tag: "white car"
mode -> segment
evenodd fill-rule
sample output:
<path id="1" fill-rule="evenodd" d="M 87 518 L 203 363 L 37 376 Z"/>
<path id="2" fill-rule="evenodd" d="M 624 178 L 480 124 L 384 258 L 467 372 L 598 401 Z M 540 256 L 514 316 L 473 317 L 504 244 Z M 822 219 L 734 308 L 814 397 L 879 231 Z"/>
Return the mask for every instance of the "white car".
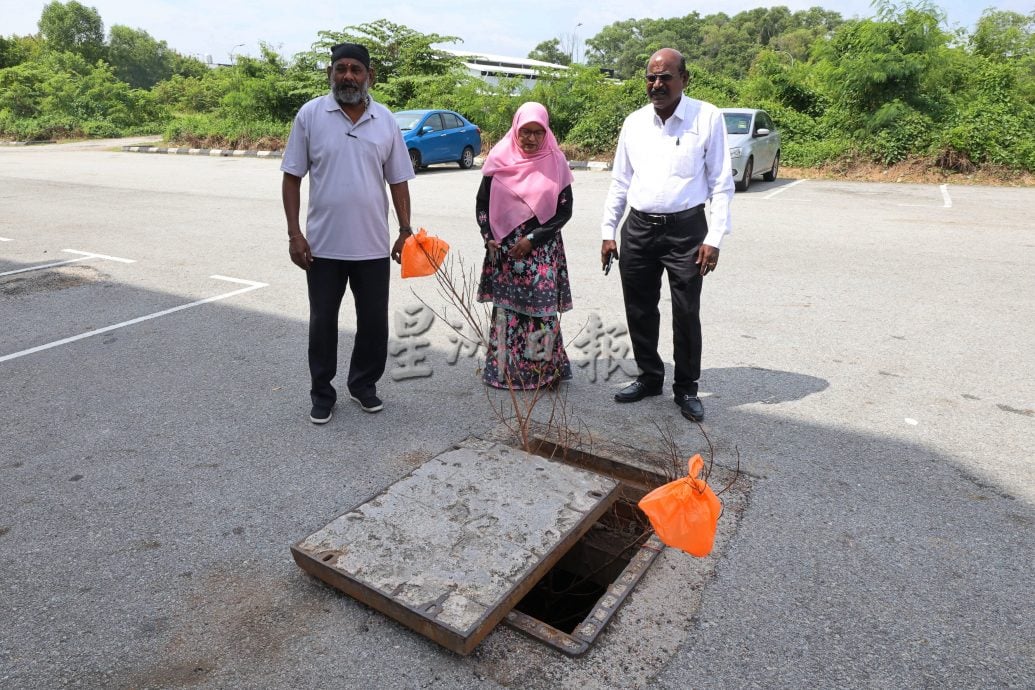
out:
<path id="1" fill-rule="evenodd" d="M 746 191 L 750 186 L 752 177 L 761 174 L 764 180 L 771 181 L 777 179 L 780 157 L 780 137 L 769 115 L 763 110 L 743 108 L 721 108 L 727 132 L 736 191 Z"/>

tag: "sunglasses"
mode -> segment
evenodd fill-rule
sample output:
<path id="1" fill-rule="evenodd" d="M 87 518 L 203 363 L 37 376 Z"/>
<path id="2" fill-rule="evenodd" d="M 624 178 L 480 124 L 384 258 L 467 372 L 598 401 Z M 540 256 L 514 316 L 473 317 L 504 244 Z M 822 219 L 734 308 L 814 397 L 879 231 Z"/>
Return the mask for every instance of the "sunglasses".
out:
<path id="1" fill-rule="evenodd" d="M 669 73 L 664 73 L 660 74 L 646 74 L 646 81 L 651 84 L 653 84 L 660 79 L 663 83 L 667 83 L 673 79 L 673 75 Z"/>

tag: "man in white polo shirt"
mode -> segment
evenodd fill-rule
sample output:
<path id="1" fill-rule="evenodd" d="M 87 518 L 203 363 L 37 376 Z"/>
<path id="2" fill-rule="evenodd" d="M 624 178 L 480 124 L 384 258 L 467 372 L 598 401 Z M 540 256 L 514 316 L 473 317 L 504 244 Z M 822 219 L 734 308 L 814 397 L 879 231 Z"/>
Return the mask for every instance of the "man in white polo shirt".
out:
<path id="1" fill-rule="evenodd" d="M 620 272 L 627 319 L 635 359 L 640 371 L 637 379 L 614 396 L 615 402 L 630 403 L 661 394 L 666 370 L 658 351 L 660 320 L 659 306 L 662 272 L 667 272 L 672 304 L 674 372 L 673 394 L 683 416 L 692 421 L 702 421 L 705 411 L 698 395 L 702 348 L 699 309 L 703 279 L 717 268 L 720 242 L 730 227 L 729 205 L 735 191 L 722 112 L 710 103 L 688 98 L 683 93 L 690 79 L 683 56 L 673 49 L 662 49 L 651 55 L 646 68 L 647 95 L 652 103 L 630 114 L 623 123 L 615 155 L 612 178 L 603 216 L 601 254 L 604 265 L 617 250 L 616 231 L 627 206 L 632 208 L 621 229 Z M 710 224 L 705 218 L 705 201 L 709 203 Z"/>
<path id="2" fill-rule="evenodd" d="M 317 425 L 329 422 L 338 396 L 332 382 L 337 372 L 338 313 L 347 285 L 351 285 L 356 311 L 357 326 L 347 381 L 349 396 L 367 412 L 375 413 L 384 408 L 375 388 L 386 367 L 388 334 L 389 257 L 399 263 L 404 240 L 410 235 L 410 200 L 407 181 L 415 176 L 399 127 L 389 110 L 372 100 L 367 92 L 375 77 L 367 49 L 360 44 L 346 43 L 333 46 L 327 71 L 331 92 L 305 103 L 296 116 L 280 168 L 283 172 L 282 197 L 287 221 L 291 261 L 307 272 L 310 313 L 308 358 L 312 382 L 310 420 Z M 309 173 L 309 199 L 305 235 L 299 225 L 301 178 Z M 389 246 L 387 183 L 400 228 L 393 246 Z"/>

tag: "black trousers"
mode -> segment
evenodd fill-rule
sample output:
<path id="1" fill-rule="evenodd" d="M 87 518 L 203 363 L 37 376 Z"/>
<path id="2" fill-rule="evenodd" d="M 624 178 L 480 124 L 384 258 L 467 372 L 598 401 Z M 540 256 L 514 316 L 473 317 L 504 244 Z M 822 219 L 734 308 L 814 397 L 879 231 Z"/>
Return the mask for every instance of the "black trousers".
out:
<path id="1" fill-rule="evenodd" d="M 349 393 L 358 396 L 375 392 L 377 382 L 384 373 L 387 358 L 390 258 L 359 261 L 314 258 L 307 275 L 310 312 L 308 357 L 312 382 L 311 397 L 315 406 L 332 407 L 338 396 L 331 383 L 337 371 L 339 309 L 347 286 L 350 282 L 356 311 L 356 331 L 347 382 Z"/>
<path id="2" fill-rule="evenodd" d="M 637 379 L 651 387 L 662 386 L 664 379 L 664 364 L 658 352 L 660 317 L 659 307 L 662 272 L 667 270 L 672 304 L 674 375 L 673 393 L 696 395 L 701 371 L 702 338 L 699 308 L 703 280 L 696 259 L 698 250 L 707 234 L 707 222 L 702 210 L 688 218 L 665 224 L 649 222 L 635 212 L 630 213 L 621 229 L 621 254 L 619 264 L 627 319 L 635 360 L 641 372 Z"/>

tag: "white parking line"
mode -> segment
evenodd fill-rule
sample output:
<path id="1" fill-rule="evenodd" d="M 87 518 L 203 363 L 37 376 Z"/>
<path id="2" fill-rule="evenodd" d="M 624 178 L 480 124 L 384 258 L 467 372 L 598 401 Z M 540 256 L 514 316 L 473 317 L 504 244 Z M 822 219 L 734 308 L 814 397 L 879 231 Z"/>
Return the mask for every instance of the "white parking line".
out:
<path id="1" fill-rule="evenodd" d="M 78 254 L 88 258 L 100 258 L 113 261 L 125 263 L 135 263 L 137 260 L 128 259 L 102 254 L 69 249 L 63 249 L 64 252 L 69 253 Z"/>
<path id="2" fill-rule="evenodd" d="M 77 335 L 0 357 L 0 363 L 38 352 L 74 342 L 97 335 L 198 306 L 232 297 L 269 286 L 269 284 L 215 275 L 209 278 L 241 284 L 246 287 L 150 314 L 109 326 L 93 330 Z"/>
<path id="3" fill-rule="evenodd" d="M 940 186 L 942 194 L 945 208 L 952 208 L 952 201 L 949 195 L 947 183 Z"/>
<path id="4" fill-rule="evenodd" d="M 0 242 L 9 242 L 14 240 L 10 238 L 8 238 L 0 237 Z"/>
<path id="5" fill-rule="evenodd" d="M 79 258 L 71 259 L 14 270 L 0 273 L 0 277 L 54 267 L 96 258 L 125 263 L 134 263 L 135 260 L 94 253 L 68 249 L 63 249 L 64 252 L 81 255 Z"/>
<path id="6" fill-rule="evenodd" d="M 803 178 L 795 181 L 788 185 L 781 187 L 778 189 L 763 197 L 763 199 L 770 199 L 783 192 L 784 191 L 800 184 L 808 180 Z"/>

